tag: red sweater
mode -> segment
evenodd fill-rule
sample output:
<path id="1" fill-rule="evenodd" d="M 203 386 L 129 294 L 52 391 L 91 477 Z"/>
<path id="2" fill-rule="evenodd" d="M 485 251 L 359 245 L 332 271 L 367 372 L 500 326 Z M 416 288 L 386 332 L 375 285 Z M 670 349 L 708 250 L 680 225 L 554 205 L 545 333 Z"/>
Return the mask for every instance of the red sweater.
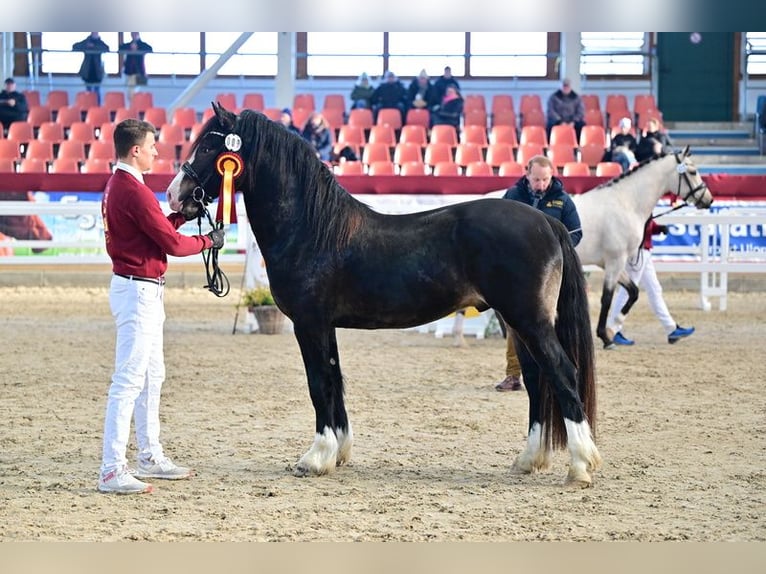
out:
<path id="1" fill-rule="evenodd" d="M 107 182 L 101 205 L 107 251 L 112 261 L 114 273 L 153 278 L 162 277 L 167 269 L 167 255 L 180 256 L 192 255 L 212 246 L 210 238 L 200 235 L 186 236 L 176 230 L 186 222 L 181 213 L 172 213 L 166 217 L 151 189 L 125 170 L 117 169 Z"/>
<path id="2" fill-rule="evenodd" d="M 653 246 L 652 236 L 661 233 L 666 232 L 667 228 L 656 223 L 654 219 L 649 219 L 645 227 L 644 235 L 642 244 L 642 248 L 647 250 L 651 250 Z"/>

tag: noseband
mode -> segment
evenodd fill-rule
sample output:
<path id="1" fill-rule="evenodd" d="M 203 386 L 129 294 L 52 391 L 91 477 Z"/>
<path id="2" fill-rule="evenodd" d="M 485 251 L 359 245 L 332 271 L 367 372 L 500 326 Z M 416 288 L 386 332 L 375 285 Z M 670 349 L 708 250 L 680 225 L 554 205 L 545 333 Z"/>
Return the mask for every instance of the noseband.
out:
<path id="1" fill-rule="evenodd" d="M 192 180 L 195 186 L 191 193 L 190 197 L 194 202 L 199 204 L 203 209 L 211 203 L 214 198 L 207 192 L 205 187 L 209 180 L 212 174 L 207 177 L 203 182 L 202 179 L 189 162 L 185 161 L 180 168 L 183 173 Z M 225 139 L 228 135 L 221 132 L 215 131 L 210 131 L 206 135 L 210 134 L 219 136 Z"/>

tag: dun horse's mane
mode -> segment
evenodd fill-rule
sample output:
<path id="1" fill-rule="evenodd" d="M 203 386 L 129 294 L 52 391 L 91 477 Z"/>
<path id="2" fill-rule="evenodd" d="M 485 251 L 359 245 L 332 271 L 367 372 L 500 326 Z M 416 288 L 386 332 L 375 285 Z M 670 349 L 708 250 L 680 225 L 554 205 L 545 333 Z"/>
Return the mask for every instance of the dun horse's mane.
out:
<path id="1" fill-rule="evenodd" d="M 342 249 L 352 234 L 358 229 L 360 217 L 365 208 L 338 184 L 329 168 L 317 157 L 313 146 L 301 137 L 287 130 L 280 124 L 271 120 L 261 113 L 250 110 L 242 110 L 235 130 L 243 140 L 241 154 L 245 163 L 244 178 L 237 186 L 243 190 L 254 190 L 258 182 L 255 178 L 267 162 L 268 168 L 278 182 L 279 194 L 292 194 L 296 220 L 304 220 L 306 228 L 313 231 L 313 240 L 317 249 L 336 251 Z M 206 133 L 210 129 L 221 129 L 215 115 L 206 125 L 202 133 Z"/>
<path id="2" fill-rule="evenodd" d="M 637 172 L 648 165 L 661 159 L 666 156 L 654 156 L 641 162 L 632 169 L 624 173 L 613 179 L 611 179 L 594 188 L 595 189 L 607 188 L 612 187 L 621 183 L 632 176 Z"/>

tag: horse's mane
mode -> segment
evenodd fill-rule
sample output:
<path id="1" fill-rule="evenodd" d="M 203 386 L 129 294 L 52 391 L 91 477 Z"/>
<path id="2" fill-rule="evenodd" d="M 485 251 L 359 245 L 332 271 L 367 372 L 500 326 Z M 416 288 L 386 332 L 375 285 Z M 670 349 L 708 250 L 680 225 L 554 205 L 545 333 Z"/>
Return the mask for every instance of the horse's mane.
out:
<path id="1" fill-rule="evenodd" d="M 665 155 L 658 156 L 653 156 L 644 160 L 628 171 L 623 173 L 617 177 L 609 180 L 592 189 L 597 189 L 608 188 L 621 183 L 628 178 L 635 175 L 635 173 L 650 164 L 665 157 Z"/>
<path id="2" fill-rule="evenodd" d="M 243 140 L 241 154 L 245 164 L 244 179 L 237 184 L 241 190 L 254 190 L 257 183 L 256 177 L 265 164 L 278 182 L 279 189 L 278 194 L 291 194 L 297 211 L 295 218 L 304 221 L 307 229 L 312 230 L 316 248 L 324 250 L 340 250 L 359 226 L 359 216 L 366 208 L 338 184 L 329 168 L 318 158 L 312 145 L 297 134 L 290 132 L 277 122 L 271 120 L 260 112 L 245 109 L 239 114 L 235 130 Z M 202 134 L 211 129 L 221 129 L 218 119 L 214 115 L 203 128 Z M 193 151 L 201 138 L 197 138 Z"/>

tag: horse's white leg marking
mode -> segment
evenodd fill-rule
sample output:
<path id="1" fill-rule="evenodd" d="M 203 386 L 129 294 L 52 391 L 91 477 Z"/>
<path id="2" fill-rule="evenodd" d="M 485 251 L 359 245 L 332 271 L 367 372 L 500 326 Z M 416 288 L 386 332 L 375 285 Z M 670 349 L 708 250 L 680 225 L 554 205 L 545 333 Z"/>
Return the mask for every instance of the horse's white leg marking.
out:
<path id="1" fill-rule="evenodd" d="M 338 451 L 338 441 L 333 431 L 329 427 L 325 426 L 321 434 L 317 433 L 311 448 L 301 457 L 296 467 L 294 474 L 297 476 L 305 476 L 310 474 L 317 475 L 322 475 L 331 472 L 335 469 Z"/>
<path id="2" fill-rule="evenodd" d="M 513 473 L 528 474 L 533 472 L 546 470 L 550 468 L 550 451 L 544 448 L 542 443 L 543 429 L 540 423 L 535 422 L 529 431 L 527 443 L 524 451 L 518 455 L 511 468 Z"/>
<path id="3" fill-rule="evenodd" d="M 342 429 L 335 429 L 335 433 L 337 437 L 338 445 L 337 461 L 336 463 L 338 467 L 346 463 L 350 460 L 353 441 L 353 431 L 349 422 L 345 433 Z"/>
<path id="4" fill-rule="evenodd" d="M 592 438 L 590 426 L 586 420 L 577 423 L 565 418 L 565 424 L 567 432 L 567 446 L 571 457 L 569 470 L 566 483 L 574 486 L 587 487 L 591 485 L 592 479 L 590 473 L 598 469 L 601 465 L 601 457 Z"/>

